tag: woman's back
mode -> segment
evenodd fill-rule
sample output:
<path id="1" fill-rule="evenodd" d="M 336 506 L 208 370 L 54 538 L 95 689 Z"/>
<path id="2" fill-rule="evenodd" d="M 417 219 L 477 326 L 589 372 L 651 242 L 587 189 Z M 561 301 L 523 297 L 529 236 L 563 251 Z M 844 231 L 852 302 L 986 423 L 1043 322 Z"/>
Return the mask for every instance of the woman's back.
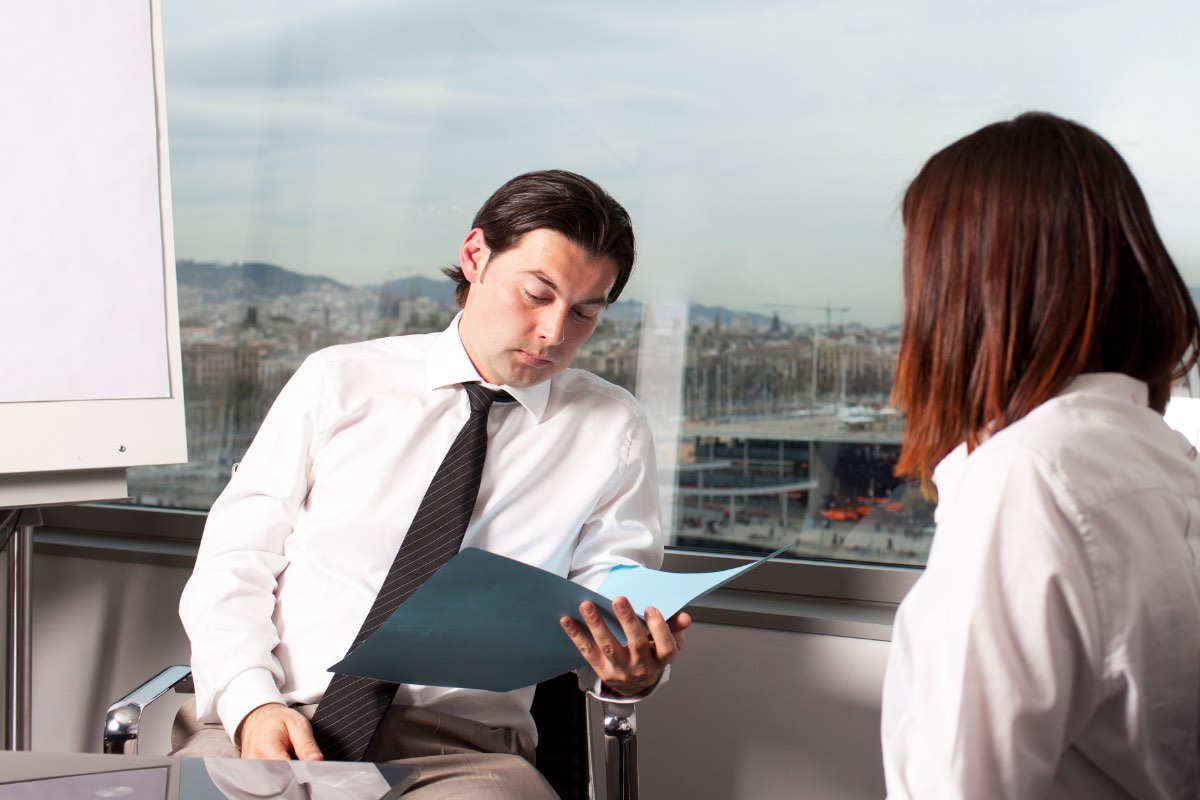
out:
<path id="1" fill-rule="evenodd" d="M 937 534 L 926 572 L 901 606 L 885 685 L 883 743 L 889 792 L 892 797 L 1130 797 L 1197 797 L 1200 744 L 1200 476 L 1195 450 L 1147 405 L 1147 385 L 1120 374 L 1085 374 L 1074 379 L 1065 391 L 980 444 L 968 457 L 965 445 L 944 458 L 934 475 L 938 490 Z"/>

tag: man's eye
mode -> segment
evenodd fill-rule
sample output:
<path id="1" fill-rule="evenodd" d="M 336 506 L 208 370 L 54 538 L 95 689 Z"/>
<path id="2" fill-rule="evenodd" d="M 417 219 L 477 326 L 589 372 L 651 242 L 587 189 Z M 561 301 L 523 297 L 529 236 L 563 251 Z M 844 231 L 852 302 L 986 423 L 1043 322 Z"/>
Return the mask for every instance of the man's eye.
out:
<path id="1" fill-rule="evenodd" d="M 590 311 L 585 311 L 578 309 L 573 309 L 573 313 L 578 320 L 585 321 L 589 321 L 595 318 L 595 317 L 598 312 Z"/>
<path id="2" fill-rule="evenodd" d="M 545 296 L 533 293 L 527 290 L 522 290 L 527 300 L 536 303 L 543 303 L 547 302 L 551 299 Z"/>

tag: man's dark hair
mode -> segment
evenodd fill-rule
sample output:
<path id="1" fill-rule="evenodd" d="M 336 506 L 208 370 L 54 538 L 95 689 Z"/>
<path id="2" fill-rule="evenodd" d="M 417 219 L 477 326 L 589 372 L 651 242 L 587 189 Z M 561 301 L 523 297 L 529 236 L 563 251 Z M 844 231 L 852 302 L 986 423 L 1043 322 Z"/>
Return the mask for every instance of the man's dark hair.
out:
<path id="1" fill-rule="evenodd" d="M 611 304 L 618 299 L 631 274 L 635 258 L 635 240 L 629 214 L 617 201 L 596 183 L 583 176 L 563 170 L 547 170 L 525 173 L 510 180 L 493 193 L 475 215 L 472 226 L 481 230 L 493 257 L 518 246 L 522 235 L 534 230 L 545 229 L 559 232 L 593 258 L 611 258 L 617 266 L 616 279 L 606 299 Z M 461 307 L 465 304 L 470 284 L 458 265 L 442 269 L 456 284 L 456 300 Z"/>

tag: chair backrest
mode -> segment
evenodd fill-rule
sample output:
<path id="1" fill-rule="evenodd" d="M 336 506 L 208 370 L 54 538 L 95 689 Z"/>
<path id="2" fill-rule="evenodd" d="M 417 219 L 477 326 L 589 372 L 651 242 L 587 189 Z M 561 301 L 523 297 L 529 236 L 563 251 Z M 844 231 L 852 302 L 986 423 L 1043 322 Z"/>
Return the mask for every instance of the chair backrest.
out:
<path id="1" fill-rule="evenodd" d="M 587 726 L 586 694 L 580 691 L 576 677 L 572 672 L 538 684 L 531 711 L 538 729 L 539 740 L 536 752 L 537 768 L 563 800 L 587 800 L 590 796 L 590 757 Z"/>

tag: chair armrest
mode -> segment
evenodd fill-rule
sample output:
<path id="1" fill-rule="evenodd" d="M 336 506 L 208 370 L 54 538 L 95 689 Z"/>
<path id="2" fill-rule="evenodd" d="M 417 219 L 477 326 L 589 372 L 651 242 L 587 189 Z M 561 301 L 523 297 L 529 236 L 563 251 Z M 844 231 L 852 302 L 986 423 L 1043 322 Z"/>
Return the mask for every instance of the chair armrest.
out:
<path id="1" fill-rule="evenodd" d="M 604 755 L 606 772 L 605 782 L 607 800 L 639 800 L 635 704 L 627 704 L 604 702 L 603 707 Z"/>
<path id="2" fill-rule="evenodd" d="M 167 668 L 110 706 L 107 713 L 103 741 L 103 753 L 137 755 L 140 723 L 143 709 L 173 688 L 178 692 L 192 692 L 190 666 L 176 665 Z M 606 797 L 610 800 L 639 800 L 635 704 L 608 703 L 603 704 L 603 719 Z"/>
<path id="3" fill-rule="evenodd" d="M 192 692 L 191 669 L 186 665 L 176 665 L 167 668 L 110 706 L 107 712 L 103 737 L 103 752 L 107 754 L 118 754 L 135 755 L 138 750 L 138 739 L 141 717 L 144 708 L 173 688 L 178 692 Z"/>

